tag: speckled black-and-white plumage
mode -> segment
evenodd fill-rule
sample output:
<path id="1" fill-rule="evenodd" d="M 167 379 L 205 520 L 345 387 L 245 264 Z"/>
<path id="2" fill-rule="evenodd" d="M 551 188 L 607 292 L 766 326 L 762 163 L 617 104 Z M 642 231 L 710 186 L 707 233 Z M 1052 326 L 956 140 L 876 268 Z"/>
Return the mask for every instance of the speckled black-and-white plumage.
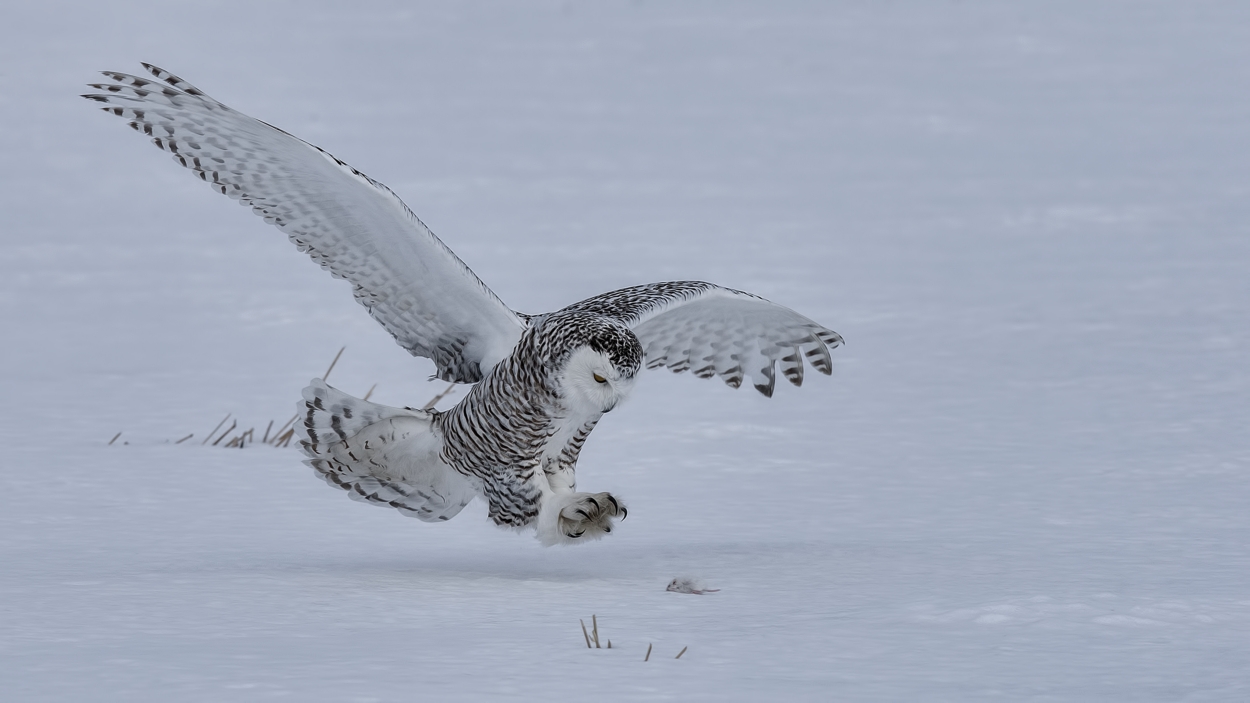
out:
<path id="1" fill-rule="evenodd" d="M 392 408 L 352 397 L 314 379 L 300 402 L 305 460 L 324 480 L 358 500 L 388 506 L 425 521 L 447 521 L 478 495 L 486 500 L 490 518 L 502 527 L 535 528 L 543 543 L 575 542 L 604 536 L 627 511 L 615 495 L 577 492 L 575 470 L 581 448 L 598 421 L 630 393 L 639 369 L 663 367 L 705 378 L 717 376 L 736 389 L 747 377 L 761 394 L 772 396 L 778 361 L 784 377 L 797 386 L 803 381 L 804 360 L 823 374 L 831 373 L 830 350 L 843 342 L 837 334 L 792 311 L 751 294 L 701 282 L 668 282 L 637 286 L 599 295 L 546 315 L 527 315 L 511 310 L 387 188 L 328 153 L 281 130 L 226 107 L 183 80 L 159 68 L 143 64 L 154 79 L 113 72 L 86 97 L 122 118 L 218 191 L 249 207 L 335 276 L 350 281 L 356 299 L 412 354 L 432 359 L 442 379 L 475 384 L 461 402 L 446 412 Z"/>

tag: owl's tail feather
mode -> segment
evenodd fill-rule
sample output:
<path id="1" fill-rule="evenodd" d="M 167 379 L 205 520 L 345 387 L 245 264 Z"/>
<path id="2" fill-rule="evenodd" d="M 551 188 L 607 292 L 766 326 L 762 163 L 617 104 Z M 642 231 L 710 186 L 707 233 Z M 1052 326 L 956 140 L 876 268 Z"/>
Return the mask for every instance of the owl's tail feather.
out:
<path id="1" fill-rule="evenodd" d="M 443 439 L 434 427 L 433 412 L 390 407 L 356 398 L 329 386 L 320 379 L 314 379 L 303 391 L 303 400 L 299 403 L 301 443 L 308 465 L 330 485 L 344 490 L 355 500 L 397 508 L 402 514 L 430 522 L 447 520 L 459 513 L 477 494 L 472 483 L 439 459 Z"/>

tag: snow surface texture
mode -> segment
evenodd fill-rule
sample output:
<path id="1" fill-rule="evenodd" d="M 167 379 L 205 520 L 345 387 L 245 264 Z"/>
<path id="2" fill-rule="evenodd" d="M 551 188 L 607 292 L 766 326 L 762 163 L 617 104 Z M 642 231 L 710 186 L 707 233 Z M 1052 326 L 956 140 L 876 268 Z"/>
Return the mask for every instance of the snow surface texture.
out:
<path id="1" fill-rule="evenodd" d="M 0 699 L 18 701 L 479 700 L 485 698 L 648 700 L 1244 700 L 1250 696 L 1250 283 L 1250 4 L 1082 2 L 560 3 L 10 3 L 0 13 L 0 86 L 9 104 L 0 133 L 0 304 L 4 458 L 0 489 Z M 697 278 L 751 291 L 797 309 L 845 335 L 833 373 L 767 399 L 714 382 L 653 371 L 592 436 L 579 465 L 582 480 L 627 499 L 631 517 L 612 538 L 582 548 L 550 549 L 488 525 L 477 503 L 447 525 L 428 525 L 353 503 L 313 478 L 294 449 L 204 449 L 197 441 L 228 411 L 255 425 L 286 417 L 303 384 L 348 343 L 332 383 L 391 405 L 423 403 L 440 387 L 353 302 L 348 286 L 310 265 L 279 233 L 198 182 L 129 130 L 76 96 L 100 69 L 135 69 L 141 59 L 172 69 L 227 103 L 322 146 L 390 186 L 505 300 L 522 310 L 545 310 L 638 281 Z M 721 590 L 705 598 L 664 591 L 674 576 L 690 574 Z M 613 649 L 586 650 L 578 621 L 594 615 Z"/>

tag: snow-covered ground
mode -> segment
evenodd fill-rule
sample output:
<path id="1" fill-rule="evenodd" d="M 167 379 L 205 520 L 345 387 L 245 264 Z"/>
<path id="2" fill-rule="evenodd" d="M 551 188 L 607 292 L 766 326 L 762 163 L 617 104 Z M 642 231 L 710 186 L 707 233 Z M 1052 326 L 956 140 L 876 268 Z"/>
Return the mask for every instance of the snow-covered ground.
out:
<path id="1" fill-rule="evenodd" d="M 503 698 L 546 700 L 1246 700 L 1250 687 L 1250 5 L 1241 2 L 949 2 L 737 3 L 213 2 L 8 3 L 0 11 L 0 330 L 0 441 L 0 699 L 7 701 L 395 701 Z M 352 301 L 347 286 L 309 264 L 278 232 L 202 185 L 122 124 L 77 97 L 99 69 L 138 70 L 139 60 L 166 66 L 231 105 L 319 144 L 392 187 L 514 308 L 539 313 L 624 284 L 698 278 L 763 294 L 844 334 L 834 373 L 768 399 L 691 377 L 652 372 L 594 434 L 582 456 L 579 485 L 624 496 L 631 517 L 604 542 L 558 549 L 489 525 L 480 506 L 441 526 L 351 502 L 312 477 L 294 449 L 201 447 L 200 438 L 229 411 L 251 426 L 288 418 L 301 387 L 347 344 L 332 383 L 391 405 L 422 403 L 441 388 Z M 587 651 L 578 621 L 594 615 L 613 648 Z M 664 591 L 674 576 L 696 576 L 720 592 L 699 596 Z"/>

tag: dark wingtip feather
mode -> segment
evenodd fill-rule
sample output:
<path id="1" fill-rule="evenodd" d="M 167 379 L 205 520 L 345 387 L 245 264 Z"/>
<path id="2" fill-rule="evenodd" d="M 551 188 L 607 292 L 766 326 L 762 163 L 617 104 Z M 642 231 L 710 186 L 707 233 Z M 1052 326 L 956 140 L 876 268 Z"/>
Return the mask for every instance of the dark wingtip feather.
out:
<path id="1" fill-rule="evenodd" d="M 771 398 L 774 392 L 776 380 L 774 364 L 770 363 L 769 365 L 765 366 L 761 369 L 761 373 L 767 380 L 767 384 L 755 384 L 755 388 L 766 397 Z"/>
<path id="2" fill-rule="evenodd" d="M 168 85 L 189 95 L 199 97 L 206 97 L 204 93 L 196 87 L 180 77 L 158 66 L 141 61 L 141 65 L 151 74 Z"/>
<path id="3" fill-rule="evenodd" d="M 798 348 L 794 347 L 790 353 L 781 358 L 781 367 L 784 377 L 795 386 L 802 386 L 804 365 Z"/>
<path id="4" fill-rule="evenodd" d="M 144 69 L 157 78 L 168 82 L 166 76 L 170 76 L 173 75 L 156 65 L 146 62 L 140 62 Z"/>
<path id="5" fill-rule="evenodd" d="M 817 333 L 817 337 L 832 349 L 845 344 L 845 341 L 843 337 L 837 333 L 830 330 L 823 330 Z"/>

